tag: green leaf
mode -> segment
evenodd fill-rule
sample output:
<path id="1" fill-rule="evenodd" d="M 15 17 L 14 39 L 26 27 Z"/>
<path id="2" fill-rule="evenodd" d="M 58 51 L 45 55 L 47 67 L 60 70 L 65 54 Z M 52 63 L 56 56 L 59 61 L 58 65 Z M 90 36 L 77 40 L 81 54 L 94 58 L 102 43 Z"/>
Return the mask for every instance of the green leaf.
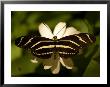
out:
<path id="1" fill-rule="evenodd" d="M 30 73 L 34 73 L 36 68 L 39 64 L 40 63 L 35 64 L 30 61 L 31 58 L 32 60 L 32 56 L 29 54 L 25 55 L 27 56 L 21 56 L 20 58 L 13 61 L 12 60 L 11 67 L 11 75 L 14 76 L 18 76 L 25 75 Z"/>
<path id="2" fill-rule="evenodd" d="M 96 21 L 100 19 L 100 11 L 90 11 L 92 12 L 87 12 L 85 16 L 85 17 L 90 23 L 90 24 L 94 25 L 96 22 Z"/>
<path id="3" fill-rule="evenodd" d="M 21 48 L 18 47 L 13 44 L 12 43 L 11 50 L 11 61 L 13 61 L 21 56 L 22 53 Z"/>
<path id="4" fill-rule="evenodd" d="M 73 21 L 72 24 L 76 29 L 83 33 L 88 33 L 88 27 L 86 23 L 85 24 L 84 20 L 80 19 L 77 19 Z"/>
<path id="5" fill-rule="evenodd" d="M 36 19 L 37 21 L 40 16 L 40 14 L 38 13 L 32 12 L 27 18 L 26 20 L 28 28 L 31 29 L 37 29 L 38 27 L 38 21 L 37 23 Z"/>
<path id="6" fill-rule="evenodd" d="M 95 44 L 100 46 L 100 35 L 98 35 L 97 37 L 96 35 L 96 40 Z"/>
<path id="7" fill-rule="evenodd" d="M 95 24 L 96 29 L 97 28 L 100 28 L 100 20 L 97 20 Z"/>
<path id="8" fill-rule="evenodd" d="M 99 77 L 100 75 L 100 64 L 93 60 L 92 59 L 88 66 L 83 75 L 83 77 Z"/>
<path id="9" fill-rule="evenodd" d="M 12 11 L 12 14 L 15 14 L 11 17 L 13 17 L 12 20 L 12 21 L 15 25 L 16 23 L 19 24 L 25 19 L 27 12 L 23 11 Z"/>
<path id="10" fill-rule="evenodd" d="M 27 26 L 24 24 L 19 24 L 21 25 L 17 25 L 15 26 L 13 31 L 12 32 L 12 37 L 13 35 L 12 39 L 13 37 L 16 38 L 20 36 L 23 36 L 27 34 L 28 30 Z"/>

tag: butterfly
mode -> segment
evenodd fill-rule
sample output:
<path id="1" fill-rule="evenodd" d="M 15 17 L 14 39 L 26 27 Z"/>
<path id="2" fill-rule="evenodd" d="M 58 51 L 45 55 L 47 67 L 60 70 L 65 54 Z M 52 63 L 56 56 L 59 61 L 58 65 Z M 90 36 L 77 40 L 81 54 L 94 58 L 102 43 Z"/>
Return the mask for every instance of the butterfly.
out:
<path id="1" fill-rule="evenodd" d="M 58 40 L 57 36 L 53 36 L 53 38 L 51 39 L 44 37 L 37 36 L 32 34 L 30 35 L 22 36 L 17 38 L 15 41 L 16 46 L 21 47 L 19 48 L 27 49 L 31 50 L 31 53 L 36 57 L 45 59 L 50 58 L 52 54 L 59 54 L 59 56 L 63 58 L 67 58 L 75 55 L 79 53 L 79 49 L 81 49 L 88 46 L 93 43 L 94 43 L 96 39 L 94 35 L 87 33 L 78 33 L 80 34 L 76 34 L 63 37 L 59 39 Z"/>

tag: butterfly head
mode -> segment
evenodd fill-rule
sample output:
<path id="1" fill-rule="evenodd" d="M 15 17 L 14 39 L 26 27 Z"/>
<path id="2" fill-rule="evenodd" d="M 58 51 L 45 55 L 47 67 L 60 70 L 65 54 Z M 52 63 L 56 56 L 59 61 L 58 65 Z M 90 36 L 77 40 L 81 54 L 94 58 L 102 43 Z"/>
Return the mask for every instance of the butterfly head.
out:
<path id="1" fill-rule="evenodd" d="M 55 37 L 54 35 L 53 40 L 56 41 L 58 40 L 56 35 Z"/>

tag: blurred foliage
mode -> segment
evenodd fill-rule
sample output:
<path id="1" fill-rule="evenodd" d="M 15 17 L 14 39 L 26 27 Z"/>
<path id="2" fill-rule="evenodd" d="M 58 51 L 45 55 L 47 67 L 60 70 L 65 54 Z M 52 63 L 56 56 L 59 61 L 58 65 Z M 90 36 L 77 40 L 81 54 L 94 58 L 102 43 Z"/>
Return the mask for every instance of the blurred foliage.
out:
<path id="1" fill-rule="evenodd" d="M 12 26 L 11 34 L 12 32 L 11 41 L 11 72 L 12 76 L 71 76 L 78 77 L 76 76 L 93 77 L 100 76 L 100 12 L 96 11 L 59 11 L 61 12 L 55 11 L 12 11 L 11 14 L 11 28 Z M 81 53 L 73 57 L 72 59 L 74 63 L 77 68 L 77 71 L 71 70 L 67 70 L 66 68 L 62 67 L 61 68 L 60 73 L 56 75 L 51 74 L 50 70 L 44 70 L 42 64 L 38 63 L 39 64 L 34 64 L 30 62 L 30 59 L 34 58 L 33 57 L 33 55 L 27 51 L 15 46 L 14 42 L 17 37 L 23 36 L 30 33 L 40 36 L 38 29 L 39 24 L 42 22 L 46 23 L 52 30 L 52 32 L 54 28 L 57 23 L 62 21 L 67 23 L 67 26 L 71 26 L 75 27 L 78 31 L 94 34 L 96 37 L 96 42 L 87 48 L 84 48 Z"/>

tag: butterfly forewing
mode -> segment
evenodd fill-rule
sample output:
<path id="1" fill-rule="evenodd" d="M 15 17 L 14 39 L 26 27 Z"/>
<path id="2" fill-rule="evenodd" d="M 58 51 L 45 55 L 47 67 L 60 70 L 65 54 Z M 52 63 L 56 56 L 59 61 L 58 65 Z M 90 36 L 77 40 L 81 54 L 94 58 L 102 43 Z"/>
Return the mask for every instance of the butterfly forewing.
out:
<path id="1" fill-rule="evenodd" d="M 85 47 L 86 47 L 90 44 L 95 42 L 96 39 L 95 38 L 92 34 L 84 33 L 78 33 L 80 34 L 76 34 L 64 37 L 59 40 L 61 41 L 70 42 L 72 46 L 74 46 L 79 49 Z"/>
<path id="2" fill-rule="evenodd" d="M 18 47 L 26 49 L 30 49 L 32 54 L 37 57 L 44 58 L 50 58 L 51 56 L 52 55 L 47 52 L 50 52 L 50 49 L 46 49 L 46 52 L 44 48 L 43 50 L 43 46 L 48 46 L 49 44 L 53 44 L 50 42 L 54 42 L 52 40 L 44 37 L 39 37 L 35 35 L 28 35 L 26 36 L 22 36 L 16 39 L 15 42 L 15 43 Z"/>
<path id="3" fill-rule="evenodd" d="M 15 40 L 15 43 L 17 46 L 22 48 L 30 49 L 32 48 L 35 49 L 35 48 L 38 45 L 40 46 L 40 45 L 42 45 L 42 44 L 40 44 L 40 42 L 48 41 L 47 42 L 51 40 L 47 38 L 44 38 L 44 37 L 39 37 L 34 35 L 27 35 L 27 36 L 22 36 L 18 38 Z M 40 44 L 40 45 L 39 44 Z"/>

